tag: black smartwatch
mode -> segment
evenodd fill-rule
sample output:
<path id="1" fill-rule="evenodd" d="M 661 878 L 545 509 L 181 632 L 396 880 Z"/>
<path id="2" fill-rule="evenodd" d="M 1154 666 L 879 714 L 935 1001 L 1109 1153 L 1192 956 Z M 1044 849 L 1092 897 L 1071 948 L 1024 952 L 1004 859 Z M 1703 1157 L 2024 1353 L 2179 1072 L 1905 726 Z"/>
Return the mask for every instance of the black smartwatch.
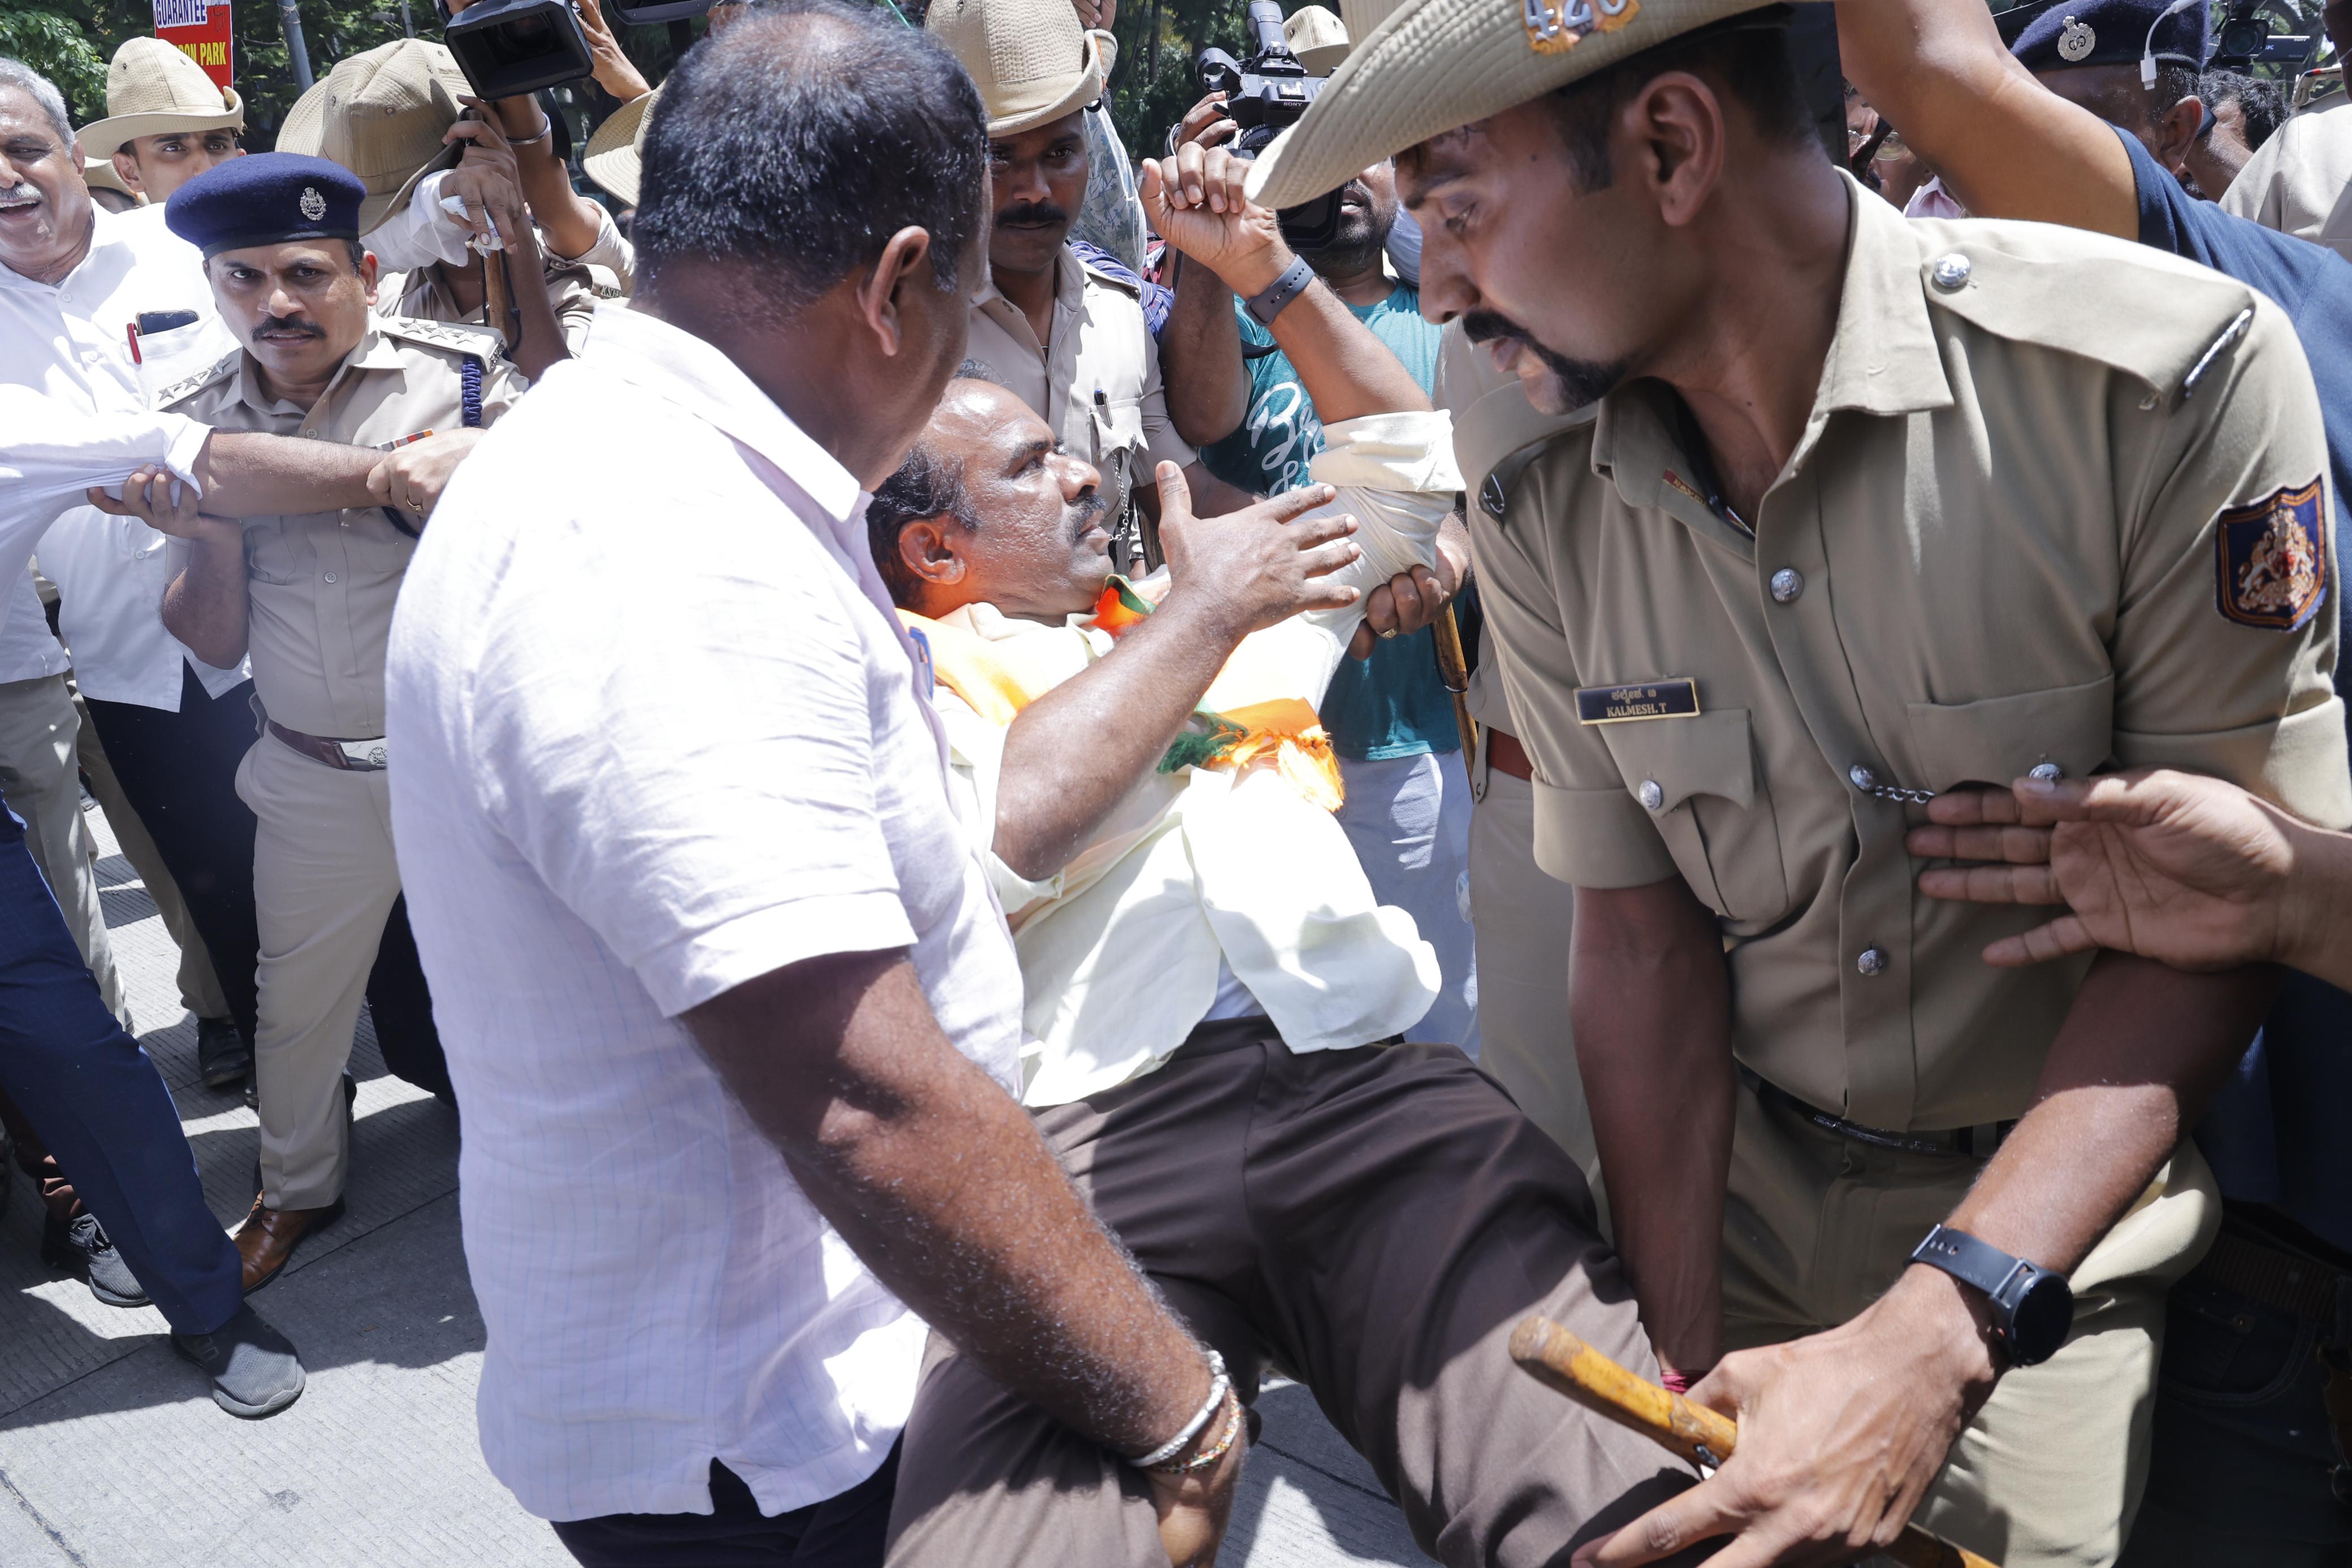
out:
<path id="1" fill-rule="evenodd" d="M 2006 1253 L 1966 1233 L 1938 1224 L 1911 1253 L 1911 1261 L 1930 1265 L 1979 1290 L 1990 1299 L 1994 1312 L 1994 1331 L 2011 1365 L 2029 1366 L 2046 1361 L 2062 1345 L 2071 1327 L 2074 1304 L 2064 1277 Z"/>

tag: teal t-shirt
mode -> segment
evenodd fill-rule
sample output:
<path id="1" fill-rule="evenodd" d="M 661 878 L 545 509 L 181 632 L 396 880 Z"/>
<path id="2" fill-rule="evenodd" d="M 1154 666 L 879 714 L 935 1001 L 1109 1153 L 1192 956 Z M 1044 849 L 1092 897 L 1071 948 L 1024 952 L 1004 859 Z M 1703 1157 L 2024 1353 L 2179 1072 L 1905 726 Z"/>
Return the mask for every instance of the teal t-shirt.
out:
<path id="1" fill-rule="evenodd" d="M 1433 631 L 1426 629 L 1412 635 L 1381 641 L 1366 661 L 1343 659 L 1319 709 L 1339 755 L 1358 759 L 1380 759 L 1460 749 L 1452 702 L 1436 668 Z M 1273 495 L 1307 483 L 1309 460 L 1325 446 L 1322 427 L 1292 364 L 1273 344 L 1273 336 L 1234 301 L 1251 387 L 1242 427 L 1201 453 L 1210 473 L 1244 489 Z M 1397 357 L 1425 391 L 1433 387 L 1441 329 L 1421 317 L 1417 290 L 1400 285 L 1382 302 L 1350 308 Z"/>

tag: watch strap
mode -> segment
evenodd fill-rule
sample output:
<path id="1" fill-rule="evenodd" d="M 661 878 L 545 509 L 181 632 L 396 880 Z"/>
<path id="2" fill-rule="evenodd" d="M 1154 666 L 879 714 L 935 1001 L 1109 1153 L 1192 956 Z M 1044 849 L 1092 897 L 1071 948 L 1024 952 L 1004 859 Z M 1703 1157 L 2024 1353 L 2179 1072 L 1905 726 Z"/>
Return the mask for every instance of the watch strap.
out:
<path id="1" fill-rule="evenodd" d="M 1912 1253 L 1912 1260 L 1934 1266 L 1979 1289 L 2002 1307 L 2011 1304 L 2007 1298 L 2008 1287 L 2022 1273 L 2032 1273 L 2032 1265 L 1962 1231 L 1937 1224 Z"/>
<path id="2" fill-rule="evenodd" d="M 1303 257 L 1296 258 L 1270 286 L 1245 300 L 1245 308 L 1261 325 L 1269 328 L 1283 309 L 1307 288 L 1315 277 L 1312 268 Z"/>

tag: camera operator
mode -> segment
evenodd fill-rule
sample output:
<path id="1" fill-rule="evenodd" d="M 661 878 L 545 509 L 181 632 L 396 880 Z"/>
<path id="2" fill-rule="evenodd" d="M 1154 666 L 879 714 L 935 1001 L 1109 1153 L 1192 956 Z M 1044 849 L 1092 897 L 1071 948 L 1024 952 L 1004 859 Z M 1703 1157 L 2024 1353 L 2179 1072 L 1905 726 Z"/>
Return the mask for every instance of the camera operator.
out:
<path id="1" fill-rule="evenodd" d="M 1174 303 L 1160 339 L 1169 358 L 1169 409 L 1181 434 L 1200 443 L 1208 472 L 1238 487 L 1278 494 L 1306 482 L 1309 462 L 1324 446 L 1323 426 L 1376 407 L 1423 406 L 1433 381 L 1441 329 L 1422 317 L 1418 292 L 1387 274 L 1382 252 L 1397 207 L 1393 172 L 1384 160 L 1342 189 L 1338 229 L 1328 245 L 1294 254 L 1271 210 L 1249 208 L 1251 222 L 1225 226 L 1199 212 L 1168 212 L 1163 183 L 1173 177 L 1192 203 L 1233 183 L 1232 202 L 1247 164 L 1231 147 L 1239 129 L 1212 92 L 1181 123 L 1177 153 L 1145 177 L 1147 214 L 1181 257 Z M 1477 1050 L 1474 941 L 1458 891 L 1467 863 L 1471 810 L 1468 779 L 1442 760 L 1461 747 L 1450 697 L 1438 673 L 1432 622 L 1450 601 L 1468 566 L 1467 537 L 1455 523 L 1440 536 L 1438 566 L 1399 580 L 1374 604 L 1319 707 L 1347 786 L 1339 818 L 1381 901 L 1407 909 L 1440 956 L 1444 988 L 1412 1038 Z M 1366 408 L 1333 407 L 1308 396 L 1299 366 L 1323 384 L 1360 389 Z M 1301 260 L 1317 281 L 1289 296 L 1279 287 Z"/>
<path id="2" fill-rule="evenodd" d="M 530 221 L 517 153 L 443 45 L 405 37 L 342 59 L 295 104 L 278 137 L 278 151 L 326 158 L 360 175 L 369 191 L 360 214 L 361 232 L 380 263 L 379 310 L 385 315 L 489 327 L 505 337 L 507 356 L 532 380 L 583 340 L 595 304 L 587 268 L 545 259 Z M 441 204 L 450 196 L 464 202 L 504 248 L 479 251 L 480 261 L 501 257 L 514 308 L 507 321 L 488 320 L 488 280 L 471 239 L 471 220 L 462 225 Z M 546 121 L 540 137 L 552 137 L 552 120 Z"/>
<path id="3" fill-rule="evenodd" d="M 1113 565 L 1121 571 L 1139 567 L 1144 554 L 1137 514 L 1156 519 L 1159 501 L 1148 476 L 1164 460 L 1182 468 L 1197 515 L 1219 515 L 1250 504 L 1251 493 L 1212 476 L 1168 418 L 1156 347 L 1145 323 L 1136 282 L 1082 260 L 1067 240 L 1086 195 L 1091 169 L 1081 111 L 1102 96 L 1106 68 L 1098 35 L 1085 33 L 1068 0 L 939 0 L 924 24 L 972 76 L 987 112 L 994 212 L 990 235 L 991 283 L 972 304 L 968 352 L 1045 420 L 1066 449 L 1099 471 L 1114 536 Z"/>

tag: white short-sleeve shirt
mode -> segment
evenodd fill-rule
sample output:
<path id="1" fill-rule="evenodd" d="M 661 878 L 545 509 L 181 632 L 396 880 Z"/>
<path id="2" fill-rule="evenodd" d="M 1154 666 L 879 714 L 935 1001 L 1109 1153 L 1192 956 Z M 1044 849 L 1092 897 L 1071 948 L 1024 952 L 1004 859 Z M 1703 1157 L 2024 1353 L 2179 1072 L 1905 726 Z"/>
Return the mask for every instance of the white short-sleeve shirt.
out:
<path id="1" fill-rule="evenodd" d="M 925 1331 L 822 1219 L 677 1019 L 681 1012 L 772 970 L 823 954 L 905 948 L 948 1038 L 1010 1089 L 1015 1083 L 1023 992 L 1010 936 L 947 786 L 943 742 L 866 545 L 859 486 L 713 346 L 649 317 L 607 305 L 583 357 L 557 366 L 471 455 L 445 496 L 411 566 L 394 620 L 386 693 L 394 842 L 466 1124 L 460 1187 L 468 1263 L 488 1331 L 478 1415 L 486 1458 L 527 1509 L 548 1519 L 708 1511 L 710 1459 L 735 1469 L 771 1515 L 839 1493 L 880 1465 L 909 1410 Z"/>

